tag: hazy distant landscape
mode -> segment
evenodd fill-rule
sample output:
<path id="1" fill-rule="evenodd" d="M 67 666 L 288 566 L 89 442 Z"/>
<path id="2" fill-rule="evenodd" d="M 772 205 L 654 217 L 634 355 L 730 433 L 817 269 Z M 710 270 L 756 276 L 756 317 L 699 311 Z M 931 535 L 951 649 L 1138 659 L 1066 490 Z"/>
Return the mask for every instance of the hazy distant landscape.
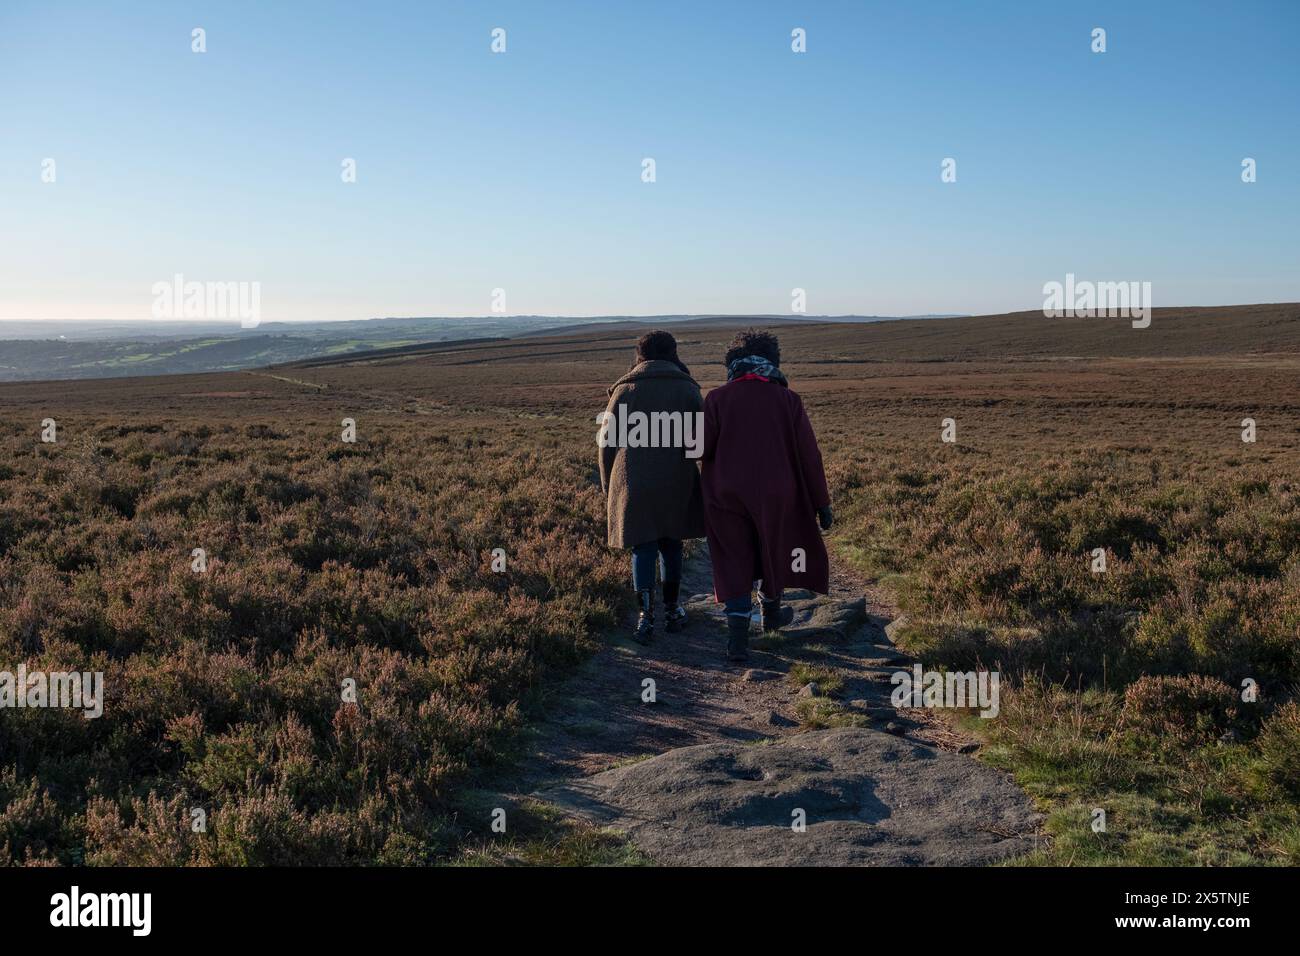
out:
<path id="1" fill-rule="evenodd" d="M 87 378 L 229 370 L 427 342 L 511 335 L 530 330 L 538 331 L 581 321 L 567 318 L 500 317 L 458 319 L 430 318 L 361 320 L 353 322 L 291 323 L 267 322 L 246 330 L 234 322 L 0 322 L 0 381 Z"/>
<path id="2" fill-rule="evenodd" d="M 325 322 L 265 322 L 246 330 L 234 322 L 196 321 L 108 322 L 20 321 L 0 322 L 0 381 L 29 381 L 223 371 L 434 342 L 511 336 L 614 323 L 667 324 L 706 317 L 685 315 L 654 316 L 496 316 L 461 318 L 397 318 Z M 874 322 L 903 317 L 873 316 L 795 317 L 797 321 Z"/>

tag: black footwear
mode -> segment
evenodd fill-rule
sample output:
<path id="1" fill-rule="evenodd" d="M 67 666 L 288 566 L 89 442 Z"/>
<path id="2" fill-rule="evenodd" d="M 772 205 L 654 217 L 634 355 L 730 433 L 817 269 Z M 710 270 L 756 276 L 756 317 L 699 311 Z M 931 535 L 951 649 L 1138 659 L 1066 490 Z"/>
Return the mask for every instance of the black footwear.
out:
<path id="1" fill-rule="evenodd" d="M 782 627 L 789 625 L 793 621 L 794 612 L 792 607 L 782 605 L 779 600 L 770 602 L 764 601 L 762 605 L 762 626 L 764 631 L 775 631 Z"/>
<path id="2" fill-rule="evenodd" d="M 728 640 L 727 650 L 729 662 L 742 662 L 748 660 L 748 635 L 750 622 L 748 616 L 727 615 Z"/>
<path id="3" fill-rule="evenodd" d="M 636 627 L 633 634 L 633 639 L 639 643 L 645 644 L 649 643 L 654 631 L 653 598 L 653 591 L 648 590 L 637 591 L 640 611 Z"/>
<path id="4" fill-rule="evenodd" d="M 682 630 L 687 618 L 686 611 L 678 602 L 680 587 L 680 581 L 662 583 L 665 612 L 665 629 L 667 633 L 676 633 Z"/>

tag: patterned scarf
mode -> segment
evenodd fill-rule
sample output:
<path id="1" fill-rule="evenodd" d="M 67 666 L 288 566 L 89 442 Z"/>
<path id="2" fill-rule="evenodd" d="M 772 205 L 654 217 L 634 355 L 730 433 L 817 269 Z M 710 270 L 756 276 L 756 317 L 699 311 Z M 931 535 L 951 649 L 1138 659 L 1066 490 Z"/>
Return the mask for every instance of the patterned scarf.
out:
<path id="1" fill-rule="evenodd" d="M 729 364 L 727 370 L 727 381 L 729 382 L 751 377 L 776 382 L 783 386 L 788 387 L 788 383 L 783 373 L 766 358 L 756 355 L 752 355 L 737 359 Z"/>

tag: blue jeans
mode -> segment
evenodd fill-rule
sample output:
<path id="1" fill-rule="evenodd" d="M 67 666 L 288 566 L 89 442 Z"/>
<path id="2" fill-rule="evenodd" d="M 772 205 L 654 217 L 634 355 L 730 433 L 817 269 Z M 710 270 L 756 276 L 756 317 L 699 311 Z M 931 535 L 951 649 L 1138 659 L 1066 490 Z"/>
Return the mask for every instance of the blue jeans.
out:
<path id="1" fill-rule="evenodd" d="M 752 594 L 728 600 L 724 604 L 725 613 L 729 616 L 749 617 L 753 607 Z M 759 597 L 761 602 L 781 601 L 783 588 L 773 596 L 766 595 L 763 591 L 759 590 Z"/>
<path id="2" fill-rule="evenodd" d="M 645 542 L 632 547 L 632 573 L 634 589 L 638 591 L 655 589 L 655 562 L 659 558 L 660 579 L 667 583 L 677 582 L 681 580 L 683 557 L 683 546 L 681 540 L 662 538 L 655 541 Z"/>

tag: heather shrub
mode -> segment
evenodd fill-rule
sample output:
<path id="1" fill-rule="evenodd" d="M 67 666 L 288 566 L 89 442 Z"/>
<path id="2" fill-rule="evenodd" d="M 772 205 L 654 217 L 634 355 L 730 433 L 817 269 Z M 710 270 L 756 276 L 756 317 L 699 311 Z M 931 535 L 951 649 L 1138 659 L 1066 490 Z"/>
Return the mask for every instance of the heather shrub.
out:
<path id="1" fill-rule="evenodd" d="M 840 391 L 809 411 L 827 455 L 840 552 L 882 584 L 908 616 L 894 638 L 932 668 L 994 667 L 1003 675 L 1000 717 L 968 727 L 985 741 L 982 757 L 1005 767 L 1051 811 L 1048 829 L 1054 839 L 1030 860 L 1058 865 L 1089 863 L 1217 865 L 1266 862 L 1295 863 L 1299 853 L 1300 801 L 1296 791 L 1294 691 L 1300 679 L 1300 501 L 1296 493 L 1300 448 L 1293 429 L 1275 428 L 1259 446 L 1245 446 L 1232 428 L 1241 397 L 1196 399 L 1150 366 L 1130 384 L 1141 400 L 1099 392 L 1096 378 L 1072 385 L 1073 372 L 1051 378 L 1059 394 L 1045 395 L 1027 363 L 1009 363 L 998 379 L 973 362 L 970 385 L 931 375 L 913 389 L 884 378 L 912 404 Z M 1238 383 L 1251 401 L 1292 400 L 1284 382 L 1267 387 L 1244 369 Z M 959 422 L 960 443 L 940 447 L 935 423 L 950 414 Z M 1096 807 L 1111 808 L 1109 836 L 1093 834 L 1088 816 Z M 978 392 L 1014 380 L 997 401 L 979 402 Z M 1246 679 L 1257 686 L 1255 701 L 1240 700 Z M 1105 570 L 1094 571 L 1094 549 L 1103 549 Z"/>
<path id="2" fill-rule="evenodd" d="M 1122 714 L 1126 731 L 1138 736 L 1155 739 L 1165 744 L 1183 746 L 1213 742 L 1239 719 L 1238 694 L 1232 687 L 1216 679 L 1198 675 L 1183 676 L 1144 676 L 1128 686 L 1125 692 Z"/>
<path id="3" fill-rule="evenodd" d="M 1265 794 L 1295 800 L 1300 799 L 1300 703 L 1290 701 L 1277 709 L 1265 722 L 1257 740 L 1257 757 L 1251 769 L 1254 784 Z"/>
<path id="4" fill-rule="evenodd" d="M 1181 478 L 1143 467 L 1139 455 L 1054 456 L 1043 451 L 1018 458 L 1011 453 L 972 468 L 963 460 L 884 483 L 870 480 L 871 466 L 845 463 L 831 469 L 841 494 L 847 494 L 850 525 L 842 533 L 851 548 L 874 555 L 878 572 L 905 576 L 898 590 L 914 619 L 911 632 L 922 637 L 917 647 L 950 646 L 965 660 L 974 649 L 1014 671 L 1041 673 L 1058 680 L 1125 683 L 1149 673 L 1214 675 L 1235 684 L 1247 676 L 1277 690 L 1300 675 L 1300 502 L 1287 479 L 1258 476 L 1247 479 Z M 1106 571 L 1092 572 L 1093 549 L 1105 551 Z M 1015 635 L 1014 648 L 996 635 Z"/>
<path id="5" fill-rule="evenodd" d="M 67 427 L 67 445 L 33 447 L 28 436 L 5 436 L 13 466 L 1 480 L 0 570 L 0 668 L 103 670 L 105 715 L 93 721 L 70 709 L 13 710 L 0 714 L 0 847 L 5 861 L 130 865 L 428 863 L 454 846 L 456 784 L 494 765 L 538 683 L 591 650 L 623 597 L 623 566 L 603 546 L 603 502 L 588 478 L 586 430 L 541 446 L 487 418 L 456 426 L 401 420 L 386 428 L 373 416 L 366 419 L 373 441 L 352 447 L 291 424 L 154 421 L 131 426 Z M 494 548 L 507 550 L 507 570 L 490 570 Z M 206 832 L 191 831 L 191 811 L 204 810 Z M 206 552 L 206 571 L 192 571 L 193 549 Z M 355 682 L 356 703 L 342 699 L 346 681 Z"/>

